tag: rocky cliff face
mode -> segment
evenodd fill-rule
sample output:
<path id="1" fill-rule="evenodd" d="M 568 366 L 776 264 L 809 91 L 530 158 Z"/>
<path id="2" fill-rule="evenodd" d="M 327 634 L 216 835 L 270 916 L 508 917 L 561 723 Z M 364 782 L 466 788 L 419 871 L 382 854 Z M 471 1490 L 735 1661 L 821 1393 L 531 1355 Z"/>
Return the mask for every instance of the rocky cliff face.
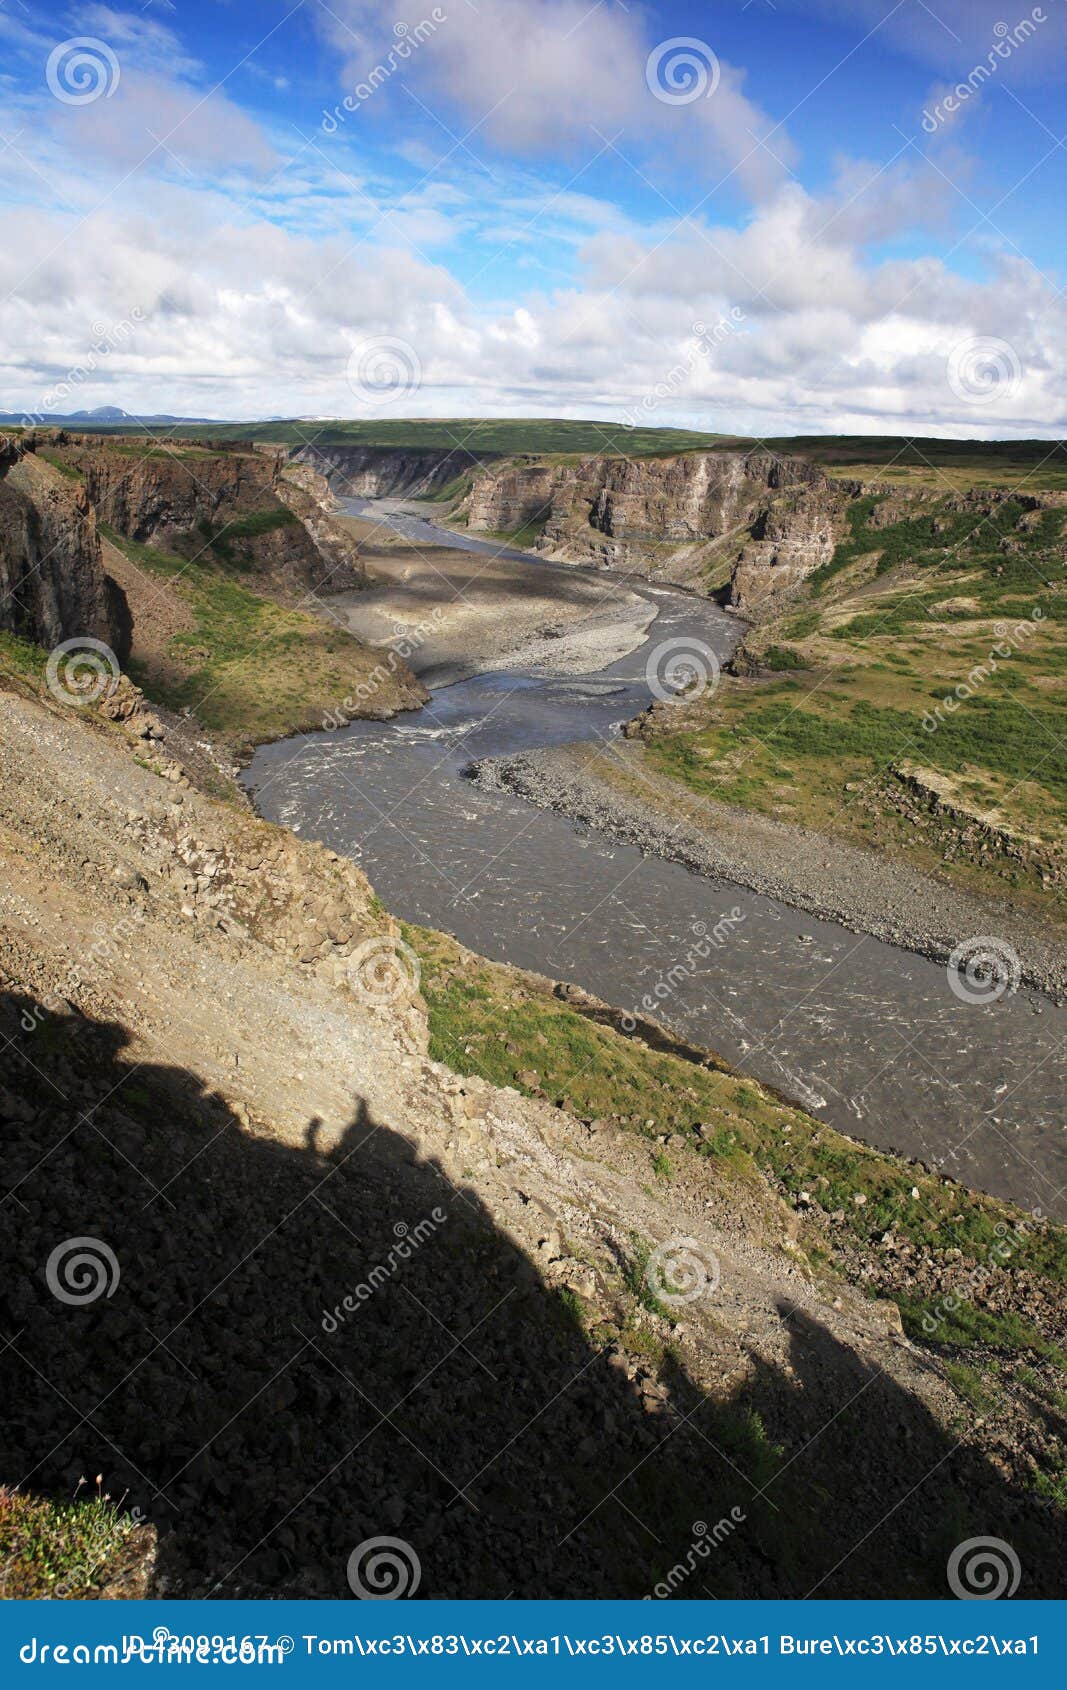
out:
<path id="1" fill-rule="evenodd" d="M 203 522 L 220 522 L 227 513 L 257 511 L 272 499 L 279 469 L 275 459 L 264 454 L 241 452 L 210 454 L 198 448 L 168 448 L 131 440 L 59 434 L 55 438 L 54 449 L 83 479 L 86 491 L 102 520 L 137 541 L 164 541 Z"/>
<path id="2" fill-rule="evenodd" d="M 336 491 L 362 497 L 456 495 L 451 514 L 471 531 L 494 534 L 541 528 L 533 549 L 552 560 L 612 568 L 709 592 L 724 590 L 729 603 L 753 618 L 777 602 L 832 554 L 847 505 L 858 489 L 830 481 L 817 465 L 770 451 L 701 451 L 656 458 L 591 457 L 579 460 L 535 456 L 474 458 L 468 452 L 317 446 L 299 448 L 294 457 L 322 472 Z"/>
<path id="3" fill-rule="evenodd" d="M 757 512 L 731 574 L 728 603 L 756 621 L 779 608 L 784 598 L 820 565 L 830 559 L 844 528 L 847 505 L 859 492 L 859 485 L 836 483 L 820 477 L 819 481 L 785 489 Z"/>
<path id="4" fill-rule="evenodd" d="M 565 489 L 573 488 L 576 471 L 571 467 L 564 467 L 542 459 L 526 458 L 497 467 L 489 466 L 475 476 L 463 506 L 468 526 L 475 531 L 508 532 L 547 522 L 551 516 L 558 498 L 562 499 Z"/>
<path id="5" fill-rule="evenodd" d="M 65 638 L 85 636 L 106 641 L 121 660 L 128 651 L 130 628 L 124 597 L 103 567 L 94 511 L 84 488 L 37 454 L 32 433 L 22 440 L 0 442 L 0 627 L 50 649 Z"/>
<path id="6" fill-rule="evenodd" d="M 61 431 L 52 436 L 51 451 L 80 478 L 101 520 L 133 539 L 186 553 L 212 543 L 258 574 L 275 589 L 290 593 L 349 591 L 367 584 L 355 545 L 328 515 L 329 491 L 325 480 L 307 467 L 290 466 L 283 452 L 191 446 L 187 443 L 70 435 Z"/>
<path id="7" fill-rule="evenodd" d="M 707 452 L 643 459 L 592 458 L 575 465 L 530 461 L 487 468 L 477 476 L 462 508 L 472 529 L 505 530 L 539 522 L 544 525 L 536 549 L 549 558 L 612 567 L 708 591 L 729 583 L 729 602 L 750 613 L 790 588 L 830 556 L 846 498 L 813 463 L 768 452 Z"/>
<path id="8" fill-rule="evenodd" d="M 309 466 L 327 479 L 333 492 L 347 497 L 430 497 L 462 476 L 476 475 L 485 465 L 494 461 L 490 454 L 475 455 L 461 448 L 442 450 L 437 448 L 415 449 L 313 444 L 296 448 L 291 455 L 292 462 Z"/>

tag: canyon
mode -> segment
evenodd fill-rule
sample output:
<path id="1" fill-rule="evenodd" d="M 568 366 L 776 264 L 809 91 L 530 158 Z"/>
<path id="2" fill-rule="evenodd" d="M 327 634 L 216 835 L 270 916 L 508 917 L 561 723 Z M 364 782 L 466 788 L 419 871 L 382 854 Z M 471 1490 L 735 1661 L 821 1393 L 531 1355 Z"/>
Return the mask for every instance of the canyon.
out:
<path id="1" fill-rule="evenodd" d="M 547 559 L 602 567 L 704 591 L 728 587 L 728 603 L 749 615 L 766 600 L 779 599 L 831 556 L 850 499 L 858 495 L 859 484 L 835 483 L 814 463 L 770 451 L 719 450 L 630 459 L 608 455 L 576 460 L 474 457 L 466 452 L 313 445 L 295 449 L 294 457 L 321 470 L 335 491 L 352 496 L 431 498 L 447 506 L 450 521 L 476 534 L 529 535 L 528 549 Z"/>
<path id="2" fill-rule="evenodd" d="M 870 979 L 846 953 L 856 937 L 779 903 L 619 850 L 590 815 L 585 829 L 465 779 L 479 751 L 567 742 L 577 721 L 605 748 L 649 705 L 646 660 L 665 637 L 703 641 L 761 699 L 780 622 L 853 542 L 863 570 L 879 501 L 790 455 L 744 451 L 549 464 L 378 448 L 277 451 L 54 434 L 10 441 L 0 467 L 0 1019 L 9 1219 L 2 1246 L 15 1337 L 0 1477 L 61 1498 L 92 1472 L 140 1516 L 116 1515 L 116 1551 L 66 1594 L 120 1594 L 130 1555 L 141 1594 L 339 1596 L 353 1544 L 377 1532 L 404 1534 L 431 1596 L 647 1595 L 693 1535 L 692 1512 L 746 1517 L 712 1578 L 676 1595 L 873 1595 L 944 1595 L 946 1551 L 968 1531 L 1002 1531 L 1021 1554 L 1028 1595 L 1052 1593 L 1057 1571 L 1059 1448 L 1050 1408 L 1059 1386 L 1067 1244 L 1036 1193 L 1022 1205 L 958 1182 L 936 1156 L 943 1092 L 887 1042 L 895 1027 L 911 1038 L 922 993 L 924 1051 L 945 1059 L 988 1024 L 952 998 L 942 969 L 889 947 Z M 824 976 L 852 992 L 892 1083 L 926 1088 L 925 1139 L 904 1157 L 848 1136 L 794 1086 L 797 1013 Z M 735 1009 L 745 979 L 770 1016 L 762 1035 L 792 1072 L 760 1072 L 758 1050 L 715 1051 L 685 1007 L 687 979 Z M 105 1243 L 122 1275 L 118 1292 L 78 1310 L 52 1296 L 42 1265 L 65 1237 Z M 1020 1078 L 1056 1021 L 1047 998 L 1019 993 L 990 1021 Z M 100 638 L 131 671 L 56 691 L 46 668 L 56 641 Z M 351 493 L 422 499 L 451 529 L 388 535 L 392 516 L 344 509 Z M 611 917 L 573 905 L 590 937 L 588 976 L 555 965 L 569 938 L 537 950 L 586 884 Z M 810 1032 L 826 1066 L 844 1045 L 840 1007 L 828 998 Z M 429 611 L 453 610 L 451 644 L 426 652 L 415 634 Z M 457 550 L 497 526 L 540 533 L 520 549 Z M 33 1556 L 3 1568 L 18 1594 L 43 1594 Z M 847 1473 L 851 1508 L 846 1536 L 822 1503 Z M 445 879 L 467 938 L 426 903 Z M 681 1254 L 698 1292 L 679 1301 L 670 1265 Z M 490 958 L 505 921 L 516 929 L 511 959 Z M 703 732 L 698 700 L 666 718 Z M 636 997 L 620 987 L 628 958 L 639 963 Z M 481 569 L 486 596 L 462 605 Z M 624 742 L 652 755 L 655 732 Z M 862 1391 L 862 1417 L 837 1412 Z"/>

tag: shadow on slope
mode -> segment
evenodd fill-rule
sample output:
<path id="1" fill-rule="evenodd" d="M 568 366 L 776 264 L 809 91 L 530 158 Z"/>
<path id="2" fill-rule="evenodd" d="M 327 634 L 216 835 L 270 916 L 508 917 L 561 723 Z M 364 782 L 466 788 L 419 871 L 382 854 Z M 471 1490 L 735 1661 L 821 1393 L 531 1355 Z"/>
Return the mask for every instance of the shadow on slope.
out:
<path id="1" fill-rule="evenodd" d="M 793 1336 L 791 1369 L 756 1363 L 741 1391 L 715 1402 L 669 1352 L 653 1366 L 595 1339 L 469 1190 L 460 1190 L 356 1096 L 343 1142 L 325 1150 L 313 1116 L 301 1146 L 256 1137 L 191 1072 L 125 1060 L 126 1028 L 62 1014 L 42 1018 L 27 998 L 2 997 L 0 1115 L 5 1146 L 2 1261 L 5 1419 L 0 1480 L 59 1497 L 96 1475 L 159 1526 L 162 1591 L 174 1594 L 347 1596 L 346 1565 L 355 1546 L 381 1534 L 405 1540 L 421 1565 L 424 1597 L 643 1596 L 664 1580 L 678 1597 L 865 1596 L 947 1595 L 945 1557 L 963 1536 L 1004 1536 L 1023 1559 L 1022 1595 L 1053 1595 L 1062 1559 L 1054 1514 L 1008 1487 L 983 1455 L 950 1439 L 922 1405 L 812 1321 L 783 1306 Z M 75 1296 L 94 1286 L 91 1269 L 49 1258 L 70 1239 L 96 1240 L 114 1255 L 94 1249 L 111 1292 L 79 1304 L 56 1296 L 48 1279 Z"/>

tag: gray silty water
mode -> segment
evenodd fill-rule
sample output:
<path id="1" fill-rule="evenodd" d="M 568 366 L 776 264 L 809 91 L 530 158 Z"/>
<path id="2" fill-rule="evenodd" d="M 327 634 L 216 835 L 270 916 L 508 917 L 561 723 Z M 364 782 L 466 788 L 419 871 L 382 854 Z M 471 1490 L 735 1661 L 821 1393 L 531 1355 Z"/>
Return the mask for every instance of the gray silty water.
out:
<path id="1" fill-rule="evenodd" d="M 642 587 L 660 608 L 647 645 L 594 676 L 551 680 L 517 673 L 484 675 L 438 692 L 421 712 L 267 746 L 258 752 L 246 776 L 262 814 L 358 860 L 394 914 L 451 932 L 482 954 L 577 983 L 626 1010 L 654 1001 L 656 1018 L 800 1100 L 835 1126 L 873 1144 L 917 1157 L 970 1185 L 1062 1217 L 1067 1170 L 1062 1071 L 1067 1011 L 1026 990 L 984 1007 L 958 1001 L 941 965 L 735 886 L 714 881 L 585 831 L 506 793 L 484 792 L 462 777 L 473 759 L 611 733 L 648 701 L 644 660 L 659 641 L 681 635 L 698 636 L 724 656 L 737 636 L 733 621 L 707 602 L 678 592 Z M 699 944 L 723 919 L 720 945 Z"/>

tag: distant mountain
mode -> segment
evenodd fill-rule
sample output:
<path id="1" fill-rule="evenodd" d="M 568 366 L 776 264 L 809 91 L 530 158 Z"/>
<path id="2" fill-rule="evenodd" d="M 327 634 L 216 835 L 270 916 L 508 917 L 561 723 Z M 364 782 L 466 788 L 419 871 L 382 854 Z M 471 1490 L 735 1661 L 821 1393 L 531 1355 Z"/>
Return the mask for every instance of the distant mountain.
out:
<path id="1" fill-rule="evenodd" d="M 186 417 L 168 414 L 145 414 L 129 413 L 116 406 L 102 406 L 91 410 L 81 410 L 67 414 L 52 413 L 42 416 L 27 412 L 0 411 L 0 425 L 68 427 L 74 425 L 94 427 L 110 426 L 139 427 L 169 426 L 183 424 L 214 424 L 220 420 L 203 417 Z"/>
<path id="2" fill-rule="evenodd" d="M 129 419 L 129 414 L 120 408 L 112 406 L 102 406 L 89 411 L 80 411 L 70 414 L 75 418 L 85 420 L 110 421 L 121 421 Z"/>

